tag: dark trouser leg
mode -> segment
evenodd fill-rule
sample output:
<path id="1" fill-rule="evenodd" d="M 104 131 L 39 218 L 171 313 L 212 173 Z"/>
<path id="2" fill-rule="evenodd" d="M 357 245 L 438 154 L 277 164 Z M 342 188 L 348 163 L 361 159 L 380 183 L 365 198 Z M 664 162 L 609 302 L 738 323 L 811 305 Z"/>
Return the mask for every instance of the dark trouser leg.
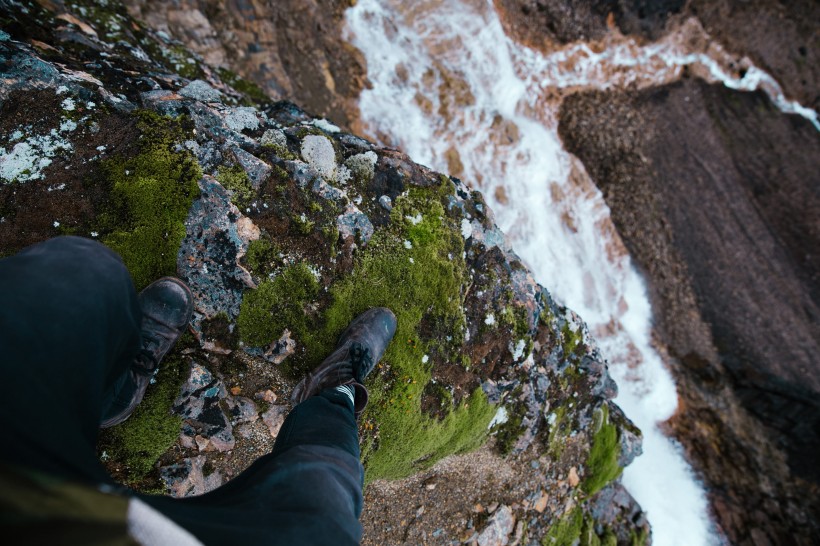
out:
<path id="1" fill-rule="evenodd" d="M 102 410 L 106 397 L 110 402 L 113 385 L 125 374 L 139 348 L 141 314 L 131 278 L 119 257 L 100 243 L 75 237 L 60 237 L 25 249 L 15 256 L 0 260 L 0 368 L 6 383 L 0 401 L 0 421 L 4 436 L 4 446 L 0 453 L 0 460 L 76 480 L 110 483 L 110 478 L 97 460 L 95 447 Z"/>
<path id="2" fill-rule="evenodd" d="M 284 422 L 272 452 L 259 459 L 238 477 L 212 492 L 199 497 L 184 499 L 150 496 L 142 498 L 209 544 L 232 544 L 243 542 L 260 544 L 357 544 L 361 536 L 361 526 L 358 520 L 361 513 L 363 472 L 360 462 L 357 429 L 352 402 L 344 394 L 330 389 L 296 406 Z"/>

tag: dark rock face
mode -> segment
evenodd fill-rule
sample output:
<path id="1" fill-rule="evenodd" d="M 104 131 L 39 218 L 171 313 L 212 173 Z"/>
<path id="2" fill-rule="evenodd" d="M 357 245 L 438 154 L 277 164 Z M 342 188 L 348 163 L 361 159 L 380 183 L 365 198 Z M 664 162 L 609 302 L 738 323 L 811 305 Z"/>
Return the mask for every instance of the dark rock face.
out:
<path id="1" fill-rule="evenodd" d="M 697 17 L 707 32 L 730 52 L 749 56 L 756 65 L 771 74 L 783 86 L 786 96 L 814 109 L 820 107 L 820 35 L 817 31 L 817 22 L 820 18 L 820 4 L 811 0 L 783 2 L 775 0 L 692 0 L 688 3 L 682 0 L 587 0 L 580 2 L 561 0 L 495 0 L 509 35 L 522 43 L 538 48 L 549 47 L 552 42 L 566 43 L 578 40 L 599 40 L 616 27 L 622 33 L 650 40 L 658 39 L 675 20 L 688 17 Z"/>
<path id="2" fill-rule="evenodd" d="M 686 0 L 586 0 L 582 1 L 554 0 L 496 0 L 495 4 L 508 27 L 508 33 L 520 42 L 536 47 L 552 42 L 566 43 L 578 40 L 589 40 L 600 39 L 612 28 L 616 26 L 625 34 L 635 34 L 653 39 L 660 36 L 669 17 L 682 11 Z"/>
<path id="3" fill-rule="evenodd" d="M 680 386 L 681 408 L 670 424 L 710 487 L 715 514 L 732 543 L 757 543 L 765 536 L 774 543 L 810 544 L 817 531 L 820 505 L 817 454 L 820 444 L 820 384 L 817 355 L 820 348 L 818 276 L 820 272 L 820 178 L 820 135 L 806 119 L 779 113 L 761 93 L 740 93 L 694 80 L 685 80 L 676 84 L 637 93 L 584 93 L 568 97 L 561 110 L 560 133 L 568 149 L 580 157 L 611 208 L 614 222 L 650 284 L 659 335 L 665 344 Z"/>
<path id="4" fill-rule="evenodd" d="M 307 111 L 327 118 L 347 129 L 357 117 L 356 101 L 365 81 L 364 61 L 359 51 L 341 39 L 343 11 L 351 4 L 349 0 L 317 1 L 294 0 L 270 2 L 259 0 L 187 0 L 172 2 L 161 0 L 128 0 L 123 2 L 134 17 L 186 44 L 212 66 L 230 69 L 260 86 L 263 91 L 274 99 L 297 100 Z"/>

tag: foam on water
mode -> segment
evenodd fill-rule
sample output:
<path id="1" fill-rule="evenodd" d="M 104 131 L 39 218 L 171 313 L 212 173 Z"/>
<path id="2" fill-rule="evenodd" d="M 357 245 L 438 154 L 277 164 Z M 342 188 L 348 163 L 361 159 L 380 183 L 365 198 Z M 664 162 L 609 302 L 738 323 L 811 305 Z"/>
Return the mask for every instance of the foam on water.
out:
<path id="1" fill-rule="evenodd" d="M 720 542 L 707 517 L 707 499 L 678 446 L 657 427 L 677 410 L 677 395 L 674 382 L 651 343 L 651 309 L 645 288 L 611 222 L 609 209 L 579 161 L 564 150 L 556 132 L 560 93 L 576 90 L 658 85 L 678 79 L 684 65 L 702 77 L 739 89 L 763 89 L 781 109 L 809 117 L 817 126 L 817 114 L 785 99 L 777 82 L 745 60 L 737 60 L 710 41 L 695 20 L 685 23 L 679 33 L 643 47 L 619 35 L 595 50 L 585 43 L 570 45 L 547 55 L 516 45 L 505 34 L 490 0 L 361 0 L 347 12 L 348 39 L 365 54 L 372 87 L 362 92 L 359 105 L 364 126 L 376 140 L 402 149 L 416 161 L 457 176 L 482 189 L 518 254 L 528 263 L 537 280 L 587 321 L 621 389 L 617 402 L 644 433 L 644 454 L 625 470 L 622 481 L 648 514 L 655 543 L 661 546 L 713 544 Z M 697 52 L 687 49 L 691 43 L 705 44 Z M 698 32 L 702 40 L 684 39 Z"/>

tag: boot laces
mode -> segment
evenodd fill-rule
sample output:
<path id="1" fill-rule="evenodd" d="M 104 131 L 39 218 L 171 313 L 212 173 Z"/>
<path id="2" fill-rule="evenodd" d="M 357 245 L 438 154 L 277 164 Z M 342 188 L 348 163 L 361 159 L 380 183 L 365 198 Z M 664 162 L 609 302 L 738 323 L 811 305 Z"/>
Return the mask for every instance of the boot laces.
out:
<path id="1" fill-rule="evenodd" d="M 158 367 L 157 353 L 158 349 L 164 340 L 158 335 L 143 331 L 142 334 L 142 345 L 136 357 L 132 368 L 135 373 L 146 376 L 151 376 L 157 371 Z"/>
<path id="2" fill-rule="evenodd" d="M 360 382 L 362 381 L 361 372 L 365 370 L 369 371 L 373 366 L 373 361 L 371 352 L 369 347 L 363 345 L 357 342 L 353 342 L 350 347 L 349 352 L 349 357 L 354 373 L 356 381 Z"/>

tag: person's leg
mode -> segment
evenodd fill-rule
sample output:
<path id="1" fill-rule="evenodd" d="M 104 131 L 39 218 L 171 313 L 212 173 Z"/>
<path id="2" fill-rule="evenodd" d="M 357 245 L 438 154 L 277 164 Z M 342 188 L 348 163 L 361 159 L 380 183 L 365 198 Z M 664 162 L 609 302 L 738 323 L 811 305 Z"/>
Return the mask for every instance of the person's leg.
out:
<path id="1" fill-rule="evenodd" d="M 363 470 L 359 461 L 358 434 L 351 395 L 336 389 L 328 389 L 296 406 L 289 414 L 278 435 L 272 452 L 258 459 L 244 472 L 220 488 L 199 497 L 182 499 L 154 496 L 142 496 L 143 500 L 150 504 L 208 544 L 231 544 L 239 541 L 260 544 L 357 544 L 361 536 L 361 526 L 358 520 L 362 509 Z"/>
<path id="2" fill-rule="evenodd" d="M 196 498 L 180 499 L 147 496 L 143 499 L 208 544 L 231 544 L 239 541 L 267 544 L 358 544 L 362 531 L 358 518 L 362 509 L 363 470 L 359 458 L 356 412 L 363 410 L 368 395 L 362 384 L 383 354 L 396 331 L 396 318 L 390 310 L 376 307 L 359 315 L 340 336 L 336 349 L 295 388 L 291 398 L 296 405 L 281 428 L 272 452 L 258 460 L 238 477 L 214 491 Z"/>
<path id="3" fill-rule="evenodd" d="M 119 256 L 99 243 L 76 237 L 60 237 L 27 248 L 14 256 L 0 260 L 0 368 L 5 379 L 5 388 L 0 400 L 0 420 L 5 440 L 0 460 L 70 479 L 94 482 L 112 482 L 95 455 L 95 447 L 106 394 L 110 402 L 113 385 L 125 375 L 140 347 L 141 312 L 133 283 Z"/>

